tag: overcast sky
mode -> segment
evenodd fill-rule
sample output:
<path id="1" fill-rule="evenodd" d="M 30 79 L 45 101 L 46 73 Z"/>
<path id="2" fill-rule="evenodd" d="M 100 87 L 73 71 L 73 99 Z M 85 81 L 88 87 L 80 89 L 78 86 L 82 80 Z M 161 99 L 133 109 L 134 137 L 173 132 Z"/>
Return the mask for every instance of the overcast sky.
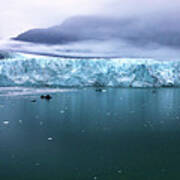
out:
<path id="1" fill-rule="evenodd" d="M 3 0 L 0 5 L 0 20 L 1 24 L 0 31 L 0 38 L 15 36 L 16 35 L 31 28 L 46 27 L 57 24 L 59 24 L 66 18 L 70 16 L 77 15 L 98 14 L 110 16 L 128 16 L 137 15 L 142 16 L 145 14 L 157 14 L 172 12 L 179 13 L 180 5 L 180 0 Z"/>

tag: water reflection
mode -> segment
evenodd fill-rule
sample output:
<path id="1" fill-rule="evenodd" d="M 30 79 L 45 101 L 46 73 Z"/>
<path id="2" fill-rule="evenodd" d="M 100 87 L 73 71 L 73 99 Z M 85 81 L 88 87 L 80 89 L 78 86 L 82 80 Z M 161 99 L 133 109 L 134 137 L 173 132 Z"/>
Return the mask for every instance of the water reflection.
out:
<path id="1" fill-rule="evenodd" d="M 120 178 L 129 179 L 176 179 L 180 178 L 179 172 L 180 148 L 180 101 L 177 100 L 180 96 L 180 89 L 157 89 L 155 92 L 150 89 L 107 89 L 106 93 L 97 92 L 93 89 L 84 89 L 73 91 L 65 91 L 52 94 L 53 98 L 51 101 L 41 100 L 39 95 L 0 97 L 0 112 L 1 116 L 0 121 L 0 178 L 9 180 L 10 179 L 54 179 L 82 180 L 87 179 L 110 179 L 115 180 Z M 38 101 L 34 103 L 30 102 L 32 98 Z"/>

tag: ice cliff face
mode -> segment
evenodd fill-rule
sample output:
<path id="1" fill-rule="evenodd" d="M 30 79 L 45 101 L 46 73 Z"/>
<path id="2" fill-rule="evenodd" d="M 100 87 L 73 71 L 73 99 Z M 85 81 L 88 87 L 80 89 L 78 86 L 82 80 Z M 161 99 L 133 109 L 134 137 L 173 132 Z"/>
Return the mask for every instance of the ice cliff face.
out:
<path id="1" fill-rule="evenodd" d="M 79 59 L 75 58 L 59 58 L 27 55 L 19 54 L 13 58 L 9 58 L 0 60 L 0 86 L 48 86 L 71 87 L 105 86 L 106 87 L 170 87 L 180 86 L 180 61 L 158 61 L 151 59 L 145 59 L 111 58 L 97 58 L 87 59 L 83 58 Z"/>

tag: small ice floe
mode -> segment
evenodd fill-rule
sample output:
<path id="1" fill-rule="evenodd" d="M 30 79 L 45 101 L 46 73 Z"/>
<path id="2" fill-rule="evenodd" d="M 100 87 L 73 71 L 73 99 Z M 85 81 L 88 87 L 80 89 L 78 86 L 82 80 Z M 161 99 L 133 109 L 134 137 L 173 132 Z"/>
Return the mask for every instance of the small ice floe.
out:
<path id="1" fill-rule="evenodd" d="M 97 179 L 96 175 L 95 177 L 93 177 L 94 180 L 98 180 Z"/>
<path id="2" fill-rule="evenodd" d="M 118 170 L 117 172 L 118 174 L 122 174 L 123 171 L 122 170 Z"/>
<path id="3" fill-rule="evenodd" d="M 109 116 L 112 114 L 109 112 L 107 112 L 106 115 Z"/>
<path id="4" fill-rule="evenodd" d="M 63 109 L 68 110 L 68 107 L 67 106 Z"/>
<path id="5" fill-rule="evenodd" d="M 146 121 L 144 125 L 145 128 L 153 128 L 153 123 L 150 121 Z"/>
<path id="6" fill-rule="evenodd" d="M 48 137 L 48 141 L 52 141 L 54 139 L 52 137 Z"/>
<path id="7" fill-rule="evenodd" d="M 81 133 L 85 133 L 85 130 L 83 129 L 82 128 Z"/>
<path id="8" fill-rule="evenodd" d="M 6 120 L 4 121 L 3 122 L 4 125 L 8 125 L 10 122 Z"/>
<path id="9" fill-rule="evenodd" d="M 129 112 L 132 114 L 134 114 L 136 112 L 132 110 L 132 111 Z"/>
<path id="10" fill-rule="evenodd" d="M 166 171 L 166 169 L 162 168 L 161 171 L 161 173 L 165 173 Z"/>
<path id="11" fill-rule="evenodd" d="M 96 88 L 96 90 L 94 91 L 99 92 L 104 92 L 104 94 L 107 90 L 100 88 Z"/>
<path id="12" fill-rule="evenodd" d="M 63 110 L 61 110 L 60 113 L 63 114 L 66 112 Z"/>
<path id="13" fill-rule="evenodd" d="M 15 157 L 15 155 L 13 154 L 11 154 L 11 158 L 14 159 Z"/>
<path id="14" fill-rule="evenodd" d="M 144 127 L 147 128 L 149 126 L 146 124 L 144 124 Z"/>
<path id="15" fill-rule="evenodd" d="M 164 121 L 162 120 L 161 119 L 160 124 L 164 124 Z"/>
<path id="16" fill-rule="evenodd" d="M 35 165 L 36 166 L 40 166 L 40 163 L 36 162 Z"/>
<path id="17" fill-rule="evenodd" d="M 19 123 L 22 124 L 22 120 L 18 120 Z"/>
<path id="18" fill-rule="evenodd" d="M 108 91 L 104 89 L 101 91 L 104 92 L 104 93 Z"/>

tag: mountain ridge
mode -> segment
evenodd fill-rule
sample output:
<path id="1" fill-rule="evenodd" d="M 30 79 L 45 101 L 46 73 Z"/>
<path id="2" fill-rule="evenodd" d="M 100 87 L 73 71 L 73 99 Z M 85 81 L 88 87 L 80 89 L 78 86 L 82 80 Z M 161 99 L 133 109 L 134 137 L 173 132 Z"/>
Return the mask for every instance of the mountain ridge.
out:
<path id="1" fill-rule="evenodd" d="M 135 17 L 129 18 L 117 18 L 98 16 L 77 16 L 66 19 L 62 24 L 54 26 L 44 29 L 32 29 L 21 34 L 12 39 L 16 40 L 36 43 L 55 44 L 62 44 L 81 41 L 94 40 L 102 41 L 109 40 L 120 40 L 125 41 L 136 46 L 145 46 L 150 44 L 156 44 L 165 46 L 180 47 L 180 24 L 177 22 L 180 22 L 180 17 L 164 17 L 164 19 L 159 19 L 156 16 L 153 20 L 146 18 L 139 18 Z"/>

